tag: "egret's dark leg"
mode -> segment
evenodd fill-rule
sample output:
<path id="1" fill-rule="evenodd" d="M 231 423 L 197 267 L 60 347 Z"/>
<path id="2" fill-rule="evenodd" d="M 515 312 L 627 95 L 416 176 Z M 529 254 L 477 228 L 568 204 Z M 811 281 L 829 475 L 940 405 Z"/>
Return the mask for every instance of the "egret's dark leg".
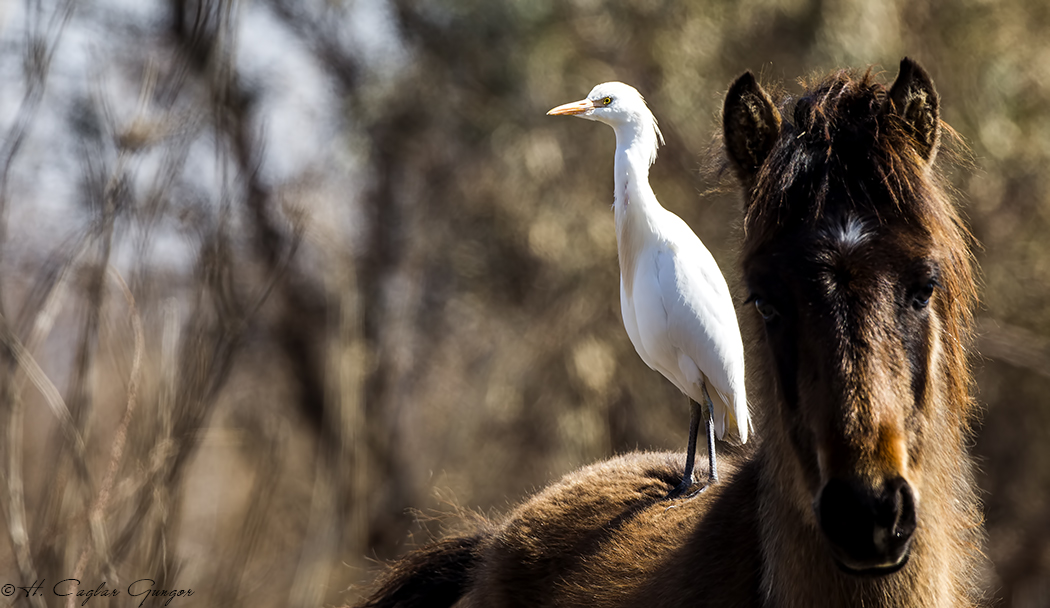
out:
<path id="1" fill-rule="evenodd" d="M 701 406 L 695 401 L 690 398 L 690 404 L 691 410 L 689 436 L 687 451 L 685 470 L 680 484 L 676 487 L 667 495 L 667 499 L 675 498 L 681 495 L 693 485 L 693 478 L 694 460 L 699 423 L 701 415 Z"/>
<path id="2" fill-rule="evenodd" d="M 709 472 L 708 485 L 712 485 L 718 483 L 717 462 L 716 458 L 715 441 L 713 419 L 714 415 L 712 402 L 704 383 L 702 389 L 706 403 L 708 415 L 706 425 L 709 455 Z"/>
<path id="3" fill-rule="evenodd" d="M 709 487 L 718 483 L 717 465 L 713 419 L 714 415 L 712 402 L 707 391 L 705 382 L 702 387 L 707 409 L 706 430 L 709 455 L 709 473 L 707 482 L 700 488 L 686 497 L 692 498 L 702 493 Z M 693 454 L 698 426 L 697 419 L 700 414 L 700 406 L 695 401 L 691 401 L 693 406 L 692 423 L 690 437 L 690 451 L 687 457 L 686 474 L 689 484 L 684 477 L 683 482 L 671 492 L 668 497 L 673 498 L 678 496 L 688 489 L 692 483 Z"/>

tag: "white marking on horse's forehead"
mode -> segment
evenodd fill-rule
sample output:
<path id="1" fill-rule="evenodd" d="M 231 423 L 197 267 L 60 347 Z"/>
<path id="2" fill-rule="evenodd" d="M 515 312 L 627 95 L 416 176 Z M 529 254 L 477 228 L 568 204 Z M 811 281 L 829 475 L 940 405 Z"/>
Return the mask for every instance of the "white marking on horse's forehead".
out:
<path id="1" fill-rule="evenodd" d="M 846 216 L 842 223 L 829 229 L 826 233 L 828 239 L 840 253 L 847 254 L 864 244 L 873 234 L 866 226 L 863 220 L 851 214 Z"/>

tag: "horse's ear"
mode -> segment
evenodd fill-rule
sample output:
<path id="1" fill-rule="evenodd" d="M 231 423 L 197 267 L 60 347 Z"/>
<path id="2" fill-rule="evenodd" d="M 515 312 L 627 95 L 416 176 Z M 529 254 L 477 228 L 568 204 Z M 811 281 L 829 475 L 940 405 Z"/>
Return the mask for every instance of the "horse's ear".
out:
<path id="1" fill-rule="evenodd" d="M 741 76 L 731 85 L 724 102 L 723 117 L 724 141 L 729 158 L 741 179 L 750 186 L 756 174 L 775 144 L 780 133 L 781 117 L 769 96 L 758 83 L 752 73 L 748 71 Z"/>
<path id="2" fill-rule="evenodd" d="M 919 64 L 906 56 L 901 62 L 898 76 L 891 88 L 884 109 L 886 113 L 894 114 L 903 120 L 910 130 L 916 150 L 925 161 L 932 162 L 936 152 L 939 134 L 939 101 L 931 77 Z"/>

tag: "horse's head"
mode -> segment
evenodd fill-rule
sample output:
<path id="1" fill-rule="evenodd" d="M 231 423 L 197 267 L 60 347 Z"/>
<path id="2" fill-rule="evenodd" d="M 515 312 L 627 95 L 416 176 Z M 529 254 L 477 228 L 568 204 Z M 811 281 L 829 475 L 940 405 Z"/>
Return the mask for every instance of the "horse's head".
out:
<path id="1" fill-rule="evenodd" d="M 923 524 L 923 466 L 945 418 L 959 419 L 968 402 L 965 373 L 952 373 L 966 362 L 960 339 L 973 301 L 966 235 L 955 212 L 935 184 L 930 167 L 936 153 L 940 129 L 937 94 L 926 71 L 906 58 L 895 82 L 888 90 L 870 74 L 835 73 L 792 103 L 777 106 L 749 73 L 736 80 L 727 95 L 724 111 L 725 142 L 729 159 L 745 188 L 743 271 L 751 299 L 742 317 L 759 343 L 749 364 L 774 400 L 767 417 L 768 441 L 781 442 L 794 487 L 787 490 L 808 521 L 821 530 L 837 563 L 848 571 L 873 574 L 893 572 L 906 564 L 915 530 Z"/>

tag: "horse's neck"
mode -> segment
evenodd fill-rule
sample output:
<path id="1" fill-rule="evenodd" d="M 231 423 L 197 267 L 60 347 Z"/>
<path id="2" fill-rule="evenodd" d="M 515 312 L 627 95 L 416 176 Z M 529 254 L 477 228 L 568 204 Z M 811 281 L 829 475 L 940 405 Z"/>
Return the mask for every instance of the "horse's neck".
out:
<path id="1" fill-rule="evenodd" d="M 761 464 L 757 517 L 763 562 L 763 593 L 767 605 L 783 608 L 821 606 L 866 606 L 924 608 L 970 606 L 971 602 L 965 587 L 971 563 L 965 544 L 972 541 L 972 523 L 959 506 L 961 494 L 973 491 L 967 486 L 968 472 L 931 470 L 924 473 L 926 480 L 945 479 L 954 487 L 931 488 L 924 494 L 926 515 L 916 532 L 908 564 L 897 573 L 878 577 L 855 576 L 844 572 L 832 563 L 825 541 L 812 516 L 801 510 L 812 506 L 800 504 L 799 493 L 783 481 L 786 456 L 778 451 L 775 440 L 764 442 L 758 457 Z M 954 453 L 957 465 L 967 467 L 969 462 L 963 452 Z"/>

